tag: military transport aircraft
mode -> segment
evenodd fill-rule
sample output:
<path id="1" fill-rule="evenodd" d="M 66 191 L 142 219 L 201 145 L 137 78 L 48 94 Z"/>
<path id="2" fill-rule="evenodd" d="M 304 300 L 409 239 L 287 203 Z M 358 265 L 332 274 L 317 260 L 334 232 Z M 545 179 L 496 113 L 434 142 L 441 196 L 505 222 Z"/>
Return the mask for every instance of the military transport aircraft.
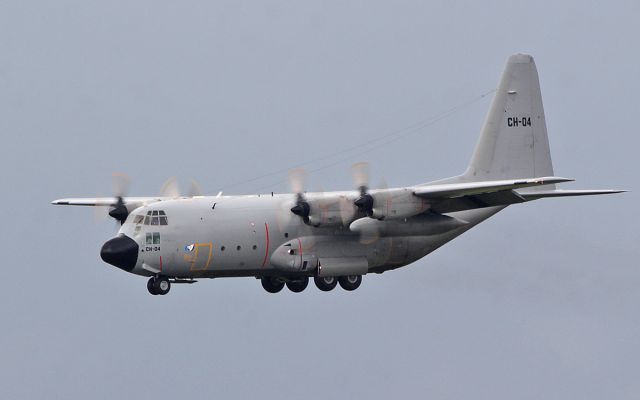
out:
<path id="1" fill-rule="evenodd" d="M 419 259 L 510 205 L 545 198 L 617 193 L 623 190 L 560 190 L 555 185 L 572 180 L 554 176 L 537 71 L 531 55 L 515 54 L 509 58 L 469 165 L 462 175 L 433 182 L 406 187 L 373 190 L 369 188 L 367 165 L 361 162 L 353 167 L 356 190 L 325 193 L 308 193 L 304 190 L 301 170 L 294 170 L 290 175 L 294 194 L 278 194 L 231 196 L 188 196 L 126 197 L 122 194 L 109 198 L 71 198 L 56 200 L 52 204 L 110 207 L 109 215 L 122 223 L 118 235 L 104 243 L 100 254 L 104 261 L 133 274 L 150 277 L 147 286 L 150 294 L 163 295 L 169 292 L 172 283 L 192 283 L 201 278 L 232 277 L 257 277 L 265 290 L 274 293 L 281 291 L 285 285 L 293 292 L 303 292 L 311 277 L 321 291 L 330 291 L 338 285 L 349 291 L 357 289 L 366 273 L 380 273 L 407 265 Z"/>

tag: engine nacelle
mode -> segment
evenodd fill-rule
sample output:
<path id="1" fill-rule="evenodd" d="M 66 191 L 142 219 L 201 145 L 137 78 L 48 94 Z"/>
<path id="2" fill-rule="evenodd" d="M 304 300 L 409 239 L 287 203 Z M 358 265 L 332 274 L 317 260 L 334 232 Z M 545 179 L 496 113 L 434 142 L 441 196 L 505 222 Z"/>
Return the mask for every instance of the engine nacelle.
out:
<path id="1" fill-rule="evenodd" d="M 362 218 L 355 221 L 350 225 L 350 230 L 359 233 L 378 237 L 395 236 L 428 236 L 442 234 L 460 228 L 469 223 L 460 219 L 444 215 L 433 213 L 425 213 L 427 214 L 417 216 L 403 220 L 395 220 L 391 219 L 377 220 L 370 218 Z"/>
<path id="2" fill-rule="evenodd" d="M 371 217 L 377 219 L 400 219 L 412 217 L 427 211 L 431 204 L 426 200 L 413 194 L 413 190 L 405 188 L 396 190 L 375 192 L 371 193 L 374 199 Z"/>
<path id="3" fill-rule="evenodd" d="M 310 208 L 310 212 L 308 216 L 308 223 L 313 226 L 320 227 L 338 227 L 344 224 L 345 215 L 350 215 L 356 212 L 351 199 L 350 201 L 346 196 L 314 196 L 310 195 L 308 201 Z"/>

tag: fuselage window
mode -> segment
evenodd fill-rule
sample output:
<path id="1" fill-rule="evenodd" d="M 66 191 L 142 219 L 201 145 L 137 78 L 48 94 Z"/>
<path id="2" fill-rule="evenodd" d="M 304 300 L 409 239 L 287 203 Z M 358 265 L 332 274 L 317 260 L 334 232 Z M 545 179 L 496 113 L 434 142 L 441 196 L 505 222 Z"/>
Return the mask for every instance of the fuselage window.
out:
<path id="1" fill-rule="evenodd" d="M 145 243 L 149 245 L 152 244 L 160 244 L 160 233 L 158 232 L 154 232 L 152 233 L 146 233 L 145 240 L 146 238 Z"/>

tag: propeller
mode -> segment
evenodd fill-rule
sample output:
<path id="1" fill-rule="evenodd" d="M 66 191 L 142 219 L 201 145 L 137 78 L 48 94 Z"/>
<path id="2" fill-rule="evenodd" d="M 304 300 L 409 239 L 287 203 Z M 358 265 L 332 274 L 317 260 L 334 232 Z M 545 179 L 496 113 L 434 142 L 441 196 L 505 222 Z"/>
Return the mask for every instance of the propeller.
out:
<path id="1" fill-rule="evenodd" d="M 370 217 L 373 216 L 374 199 L 372 195 L 368 193 L 369 185 L 370 171 L 369 164 L 365 162 L 360 162 L 352 165 L 352 175 L 355 184 L 360 193 L 359 197 L 354 201 L 354 205 L 364 214 Z"/>
<path id="2" fill-rule="evenodd" d="M 112 178 L 113 192 L 117 200 L 116 204 L 109 210 L 108 215 L 120 222 L 121 226 L 124 223 L 129 213 L 123 199 L 127 192 L 130 184 L 130 179 L 125 173 L 113 173 Z"/>
<path id="3" fill-rule="evenodd" d="M 294 214 L 299 216 L 307 225 L 309 222 L 309 216 L 311 212 L 311 208 L 304 195 L 304 191 L 306 176 L 306 171 L 301 168 L 290 170 L 289 175 L 290 186 L 292 190 L 296 195 L 296 201 L 294 206 L 289 210 Z"/>

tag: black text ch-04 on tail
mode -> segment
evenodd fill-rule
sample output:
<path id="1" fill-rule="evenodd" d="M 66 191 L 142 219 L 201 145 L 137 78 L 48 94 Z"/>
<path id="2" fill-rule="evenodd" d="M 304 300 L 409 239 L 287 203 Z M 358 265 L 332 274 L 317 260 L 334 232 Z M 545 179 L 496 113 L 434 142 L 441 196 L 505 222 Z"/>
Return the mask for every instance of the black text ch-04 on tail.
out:
<path id="1" fill-rule="evenodd" d="M 536 67 L 531 55 L 517 54 L 509 58 L 468 168 L 462 175 L 434 182 L 407 187 L 370 190 L 366 163 L 354 165 L 355 189 L 343 192 L 304 193 L 301 171 L 291 173 L 294 194 L 238 196 L 180 196 L 176 194 L 153 197 L 73 198 L 57 200 L 52 204 L 110 207 L 110 215 L 122 222 L 118 235 L 104 244 L 100 253 L 103 260 L 130 273 L 149 277 L 148 290 L 153 294 L 167 294 L 172 283 L 189 283 L 201 278 L 254 276 L 261 279 L 263 288 L 272 293 L 279 292 L 285 285 L 293 292 L 304 291 L 311 277 L 321 291 L 330 291 L 339 284 L 345 290 L 357 289 L 364 275 L 372 272 L 379 273 L 407 265 L 419 259 L 510 205 L 543 198 L 616 193 L 618 190 L 559 190 L 556 185 L 570 180 L 554 176 Z"/>

